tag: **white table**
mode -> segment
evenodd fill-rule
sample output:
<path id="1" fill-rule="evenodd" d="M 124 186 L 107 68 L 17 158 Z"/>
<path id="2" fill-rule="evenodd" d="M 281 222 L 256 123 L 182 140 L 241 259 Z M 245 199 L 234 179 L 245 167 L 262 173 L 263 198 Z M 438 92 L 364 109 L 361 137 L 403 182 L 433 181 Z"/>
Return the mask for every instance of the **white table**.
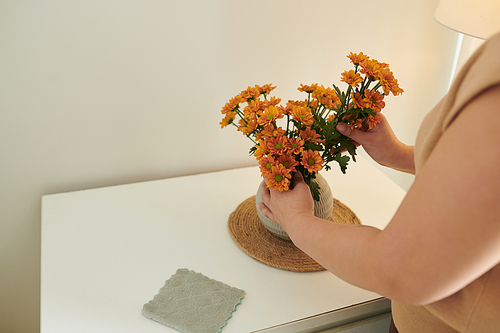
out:
<path id="1" fill-rule="evenodd" d="M 178 268 L 188 268 L 235 287 L 245 290 L 247 294 L 222 332 L 300 332 L 314 328 L 323 329 L 388 310 L 388 301 L 375 294 L 350 285 L 328 272 L 298 273 L 272 268 L 251 258 L 235 245 L 227 230 L 228 215 L 244 200 L 256 193 L 261 178 L 257 167 L 239 169 L 118 186 L 44 196 L 42 200 L 41 301 L 41 333 L 116 332 L 178 332 L 143 316 L 141 312 L 143 304 L 149 301 Z M 364 224 L 384 228 L 401 202 L 405 192 L 365 159 L 359 156 L 357 163 L 351 163 L 345 176 L 337 168 L 322 173 L 331 186 L 334 196 L 353 210 Z"/>

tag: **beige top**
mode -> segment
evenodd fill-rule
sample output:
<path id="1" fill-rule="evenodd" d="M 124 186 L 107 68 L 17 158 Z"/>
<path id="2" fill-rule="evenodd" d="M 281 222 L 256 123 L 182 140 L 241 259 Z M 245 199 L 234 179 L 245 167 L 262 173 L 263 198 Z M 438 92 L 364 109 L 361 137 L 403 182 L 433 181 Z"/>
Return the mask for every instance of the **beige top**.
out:
<path id="1" fill-rule="evenodd" d="M 469 333 L 500 332 L 500 266 L 499 264 L 485 274 L 458 292 L 440 301 L 424 306 L 411 306 L 396 302 L 392 302 L 392 307 L 394 322 L 400 333 L 425 332 L 465 332 Z M 496 34 L 482 45 L 478 50 L 468 61 L 455 80 L 446 96 L 431 110 L 422 123 L 417 138 L 415 148 L 415 162 L 417 177 L 419 172 L 443 134 L 465 106 L 481 93 L 494 86 L 500 84 L 500 34 Z"/>

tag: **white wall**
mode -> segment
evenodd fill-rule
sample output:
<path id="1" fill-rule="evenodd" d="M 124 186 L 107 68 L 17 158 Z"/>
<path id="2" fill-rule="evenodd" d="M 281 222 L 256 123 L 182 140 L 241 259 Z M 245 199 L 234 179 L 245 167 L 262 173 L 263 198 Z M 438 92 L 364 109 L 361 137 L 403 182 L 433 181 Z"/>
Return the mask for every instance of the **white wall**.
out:
<path id="1" fill-rule="evenodd" d="M 401 139 L 411 145 L 423 115 L 445 93 L 457 37 L 433 20 L 437 0 L 410 1 L 390 0 L 369 1 L 225 0 L 91 0 L 85 1 L 47 0 L 41 1 L 1 0 L 0 8 L 0 332 L 37 332 L 39 327 L 40 197 L 46 194 L 163 178 L 251 165 L 255 163 L 248 155 L 249 141 L 231 129 L 220 130 L 220 109 L 228 99 L 249 85 L 271 83 L 278 85 L 276 93 L 285 100 L 304 97 L 296 90 L 300 83 L 340 84 L 339 74 L 350 66 L 345 56 L 350 52 L 363 52 L 378 60 L 388 62 L 405 92 L 402 97 L 388 97 L 385 113 Z M 407 188 L 413 179 L 388 172 L 402 186 Z"/>

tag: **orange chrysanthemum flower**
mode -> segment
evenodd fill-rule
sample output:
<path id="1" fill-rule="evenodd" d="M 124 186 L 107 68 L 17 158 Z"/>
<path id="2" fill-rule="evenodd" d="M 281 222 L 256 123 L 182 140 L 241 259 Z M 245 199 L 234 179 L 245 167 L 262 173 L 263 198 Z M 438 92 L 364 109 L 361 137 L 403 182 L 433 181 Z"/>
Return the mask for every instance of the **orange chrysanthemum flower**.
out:
<path id="1" fill-rule="evenodd" d="M 370 58 L 366 55 L 365 55 L 361 52 L 357 54 L 355 53 L 350 52 L 350 53 L 347 57 L 350 59 L 353 64 L 357 66 L 358 65 L 364 60 Z"/>
<path id="2" fill-rule="evenodd" d="M 292 109 L 292 113 L 293 119 L 297 120 L 303 124 L 310 126 L 314 123 L 314 118 L 312 114 L 310 109 L 306 107 L 296 106 L 295 105 Z"/>
<path id="3" fill-rule="evenodd" d="M 381 68 L 381 70 L 383 69 L 387 69 L 389 68 L 389 64 L 384 62 L 378 62 Z"/>
<path id="4" fill-rule="evenodd" d="M 269 189 L 273 189 L 279 191 L 285 191 L 289 189 L 291 175 L 290 174 L 290 170 L 286 169 L 282 164 L 276 164 L 271 167 L 271 172 L 266 175 L 267 185 Z"/>
<path id="5" fill-rule="evenodd" d="M 264 125 L 272 123 L 279 119 L 283 118 L 283 114 L 281 109 L 278 107 L 273 106 L 269 106 L 269 107 L 265 109 L 263 113 L 258 119 L 258 124 L 260 125 Z"/>
<path id="6" fill-rule="evenodd" d="M 271 169 L 272 165 L 276 164 L 276 160 L 275 159 L 272 155 L 267 155 L 269 156 L 263 156 L 259 161 L 259 166 L 261 171 L 261 175 L 265 177 L 267 175 L 271 173 Z"/>
<path id="7" fill-rule="evenodd" d="M 247 106 L 243 109 L 244 115 L 247 118 L 254 117 L 263 113 L 264 109 L 265 108 L 264 103 L 257 99 L 258 100 L 251 100 L 249 101 Z"/>
<path id="8" fill-rule="evenodd" d="M 224 128 L 233 122 L 237 114 L 236 115 L 236 112 L 229 111 L 231 112 L 226 113 L 225 117 L 223 119 L 219 124 L 221 125 L 221 128 Z"/>
<path id="9" fill-rule="evenodd" d="M 288 101 L 284 108 L 283 109 L 283 113 L 286 115 L 291 115 L 293 107 L 296 106 L 291 102 L 293 101 Z"/>
<path id="10" fill-rule="evenodd" d="M 311 93 L 317 88 L 318 84 L 306 85 L 300 84 L 300 87 L 297 89 L 302 92 Z"/>
<path id="11" fill-rule="evenodd" d="M 303 107 L 307 107 L 307 100 L 301 101 L 297 101 L 289 100 L 283 110 L 284 114 L 288 115 L 292 115 L 292 111 L 294 107 L 298 106 Z"/>
<path id="12" fill-rule="evenodd" d="M 403 93 L 404 91 L 403 89 L 399 87 L 398 82 L 396 79 L 395 80 L 391 86 L 391 88 L 390 89 L 394 96 L 396 96 Z"/>
<path id="13" fill-rule="evenodd" d="M 346 71 L 341 74 L 341 81 L 346 83 L 352 86 L 353 87 L 357 87 L 363 80 L 363 79 L 359 73 L 357 73 L 353 70 L 348 70 L 350 71 Z"/>
<path id="14" fill-rule="evenodd" d="M 377 124 L 381 122 L 382 118 L 383 117 L 379 114 L 375 114 L 377 115 L 369 115 L 366 121 L 369 127 L 369 129 L 373 129 L 376 125 Z"/>
<path id="15" fill-rule="evenodd" d="M 265 140 L 266 144 L 266 147 L 270 154 L 277 156 L 280 155 L 284 154 L 287 150 L 288 144 L 288 139 L 284 136 L 279 136 L 277 137 L 269 138 Z"/>
<path id="16" fill-rule="evenodd" d="M 296 160 L 294 155 L 289 153 L 285 154 L 284 154 L 278 157 L 278 162 L 282 164 L 285 168 L 291 171 L 296 171 L 295 166 L 299 165 L 299 162 Z"/>
<path id="17" fill-rule="evenodd" d="M 281 98 L 271 97 L 270 100 L 266 100 L 264 101 L 264 105 L 265 107 L 274 106 L 279 106 L 277 105 L 281 102 Z"/>
<path id="18" fill-rule="evenodd" d="M 308 127 L 300 132 L 300 136 L 304 141 L 312 143 L 317 143 L 321 142 L 321 136 L 314 130 Z"/>
<path id="19" fill-rule="evenodd" d="M 257 133 L 256 134 L 256 138 L 259 140 L 267 138 L 276 137 L 285 135 L 285 130 L 281 127 L 277 127 L 275 128 L 273 124 L 269 124 L 264 126 L 264 128 Z"/>
<path id="20" fill-rule="evenodd" d="M 306 106 L 309 107 L 311 109 L 316 110 L 318 107 L 318 103 L 319 103 L 317 99 L 313 99 L 311 100 L 310 100 L 308 105 Z"/>
<path id="21" fill-rule="evenodd" d="M 268 95 L 270 92 L 276 88 L 276 86 L 272 86 L 272 84 L 267 84 L 262 86 L 256 85 L 255 87 L 259 92 L 260 94 L 264 94 Z"/>
<path id="22" fill-rule="evenodd" d="M 289 139 L 288 152 L 296 155 L 302 153 L 304 146 L 305 143 L 303 139 L 299 137 L 293 137 Z"/>
<path id="23" fill-rule="evenodd" d="M 255 158 L 259 161 L 263 158 L 268 154 L 268 152 L 266 144 L 264 140 L 261 140 L 255 147 L 256 150 L 255 150 L 254 154 Z"/>
<path id="24" fill-rule="evenodd" d="M 222 109 L 221 112 L 222 114 L 226 114 L 230 112 L 232 112 L 236 109 L 237 109 L 242 100 L 241 99 L 238 94 L 238 96 L 234 97 L 228 102 L 225 105 Z"/>
<path id="25" fill-rule="evenodd" d="M 371 91 L 367 89 L 366 91 L 365 89 L 365 98 L 362 100 L 364 101 L 367 108 L 371 108 L 373 111 L 377 113 L 381 111 L 385 106 L 385 102 L 383 101 L 384 97 L 385 96 L 378 91 L 376 89 L 375 91 Z"/>
<path id="26" fill-rule="evenodd" d="M 392 72 L 388 68 L 384 68 L 384 69 L 380 71 L 379 76 L 380 83 L 381 83 L 384 91 L 384 95 L 388 95 L 391 91 L 395 97 L 396 96 L 404 92 L 404 90 L 399 87 L 398 81 L 394 76 Z"/>
<path id="27" fill-rule="evenodd" d="M 313 93 L 313 97 L 315 98 L 322 104 L 327 108 L 333 108 L 338 104 L 340 104 L 340 100 L 337 95 L 334 89 L 332 88 L 325 88 L 322 84 L 321 86 L 317 86 Z"/>
<path id="28" fill-rule="evenodd" d="M 351 97 L 353 101 L 355 108 L 359 108 L 362 109 L 366 107 L 366 103 L 363 99 L 363 96 L 358 92 L 354 93 L 351 93 Z"/>
<path id="29" fill-rule="evenodd" d="M 240 131 L 245 135 L 247 135 L 253 132 L 257 129 L 258 125 L 257 120 L 255 117 L 253 117 L 249 119 L 248 118 L 242 119 L 239 120 L 238 125 L 239 123 L 238 130 L 239 131 Z"/>
<path id="30" fill-rule="evenodd" d="M 392 82 L 395 80 L 393 73 L 387 68 L 382 70 L 381 70 L 379 74 L 379 78 L 380 84 L 381 84 L 384 91 L 384 94 L 387 95 L 390 93 L 391 87 Z"/>
<path id="31" fill-rule="evenodd" d="M 380 72 L 384 67 L 385 64 L 379 62 L 375 60 L 367 59 L 366 59 L 360 63 L 361 68 L 360 71 L 363 74 L 374 79 L 378 79 Z"/>
<path id="32" fill-rule="evenodd" d="M 242 100 L 247 101 L 254 99 L 257 99 L 260 95 L 260 91 L 254 87 L 250 87 L 250 86 L 245 90 L 243 91 L 238 95 Z"/>
<path id="33" fill-rule="evenodd" d="M 314 173 L 319 172 L 322 168 L 323 161 L 318 151 L 309 150 L 304 152 L 303 151 L 301 163 L 309 172 Z"/>

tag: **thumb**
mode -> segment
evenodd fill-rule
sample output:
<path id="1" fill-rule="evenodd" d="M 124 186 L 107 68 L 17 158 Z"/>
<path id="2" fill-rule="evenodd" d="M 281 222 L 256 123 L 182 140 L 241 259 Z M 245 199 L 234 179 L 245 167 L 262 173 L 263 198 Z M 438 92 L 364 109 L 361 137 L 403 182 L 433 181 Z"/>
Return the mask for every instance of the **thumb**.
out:
<path id="1" fill-rule="evenodd" d="M 300 182 L 304 182 L 304 180 L 303 176 L 301 172 L 295 172 L 294 175 L 293 180 L 295 184 L 299 183 Z"/>
<path id="2" fill-rule="evenodd" d="M 343 123 L 339 123 L 336 128 L 340 133 L 344 135 L 361 144 L 363 143 L 364 139 L 366 136 L 366 132 L 362 131 L 358 129 L 351 129 L 347 124 Z"/>

